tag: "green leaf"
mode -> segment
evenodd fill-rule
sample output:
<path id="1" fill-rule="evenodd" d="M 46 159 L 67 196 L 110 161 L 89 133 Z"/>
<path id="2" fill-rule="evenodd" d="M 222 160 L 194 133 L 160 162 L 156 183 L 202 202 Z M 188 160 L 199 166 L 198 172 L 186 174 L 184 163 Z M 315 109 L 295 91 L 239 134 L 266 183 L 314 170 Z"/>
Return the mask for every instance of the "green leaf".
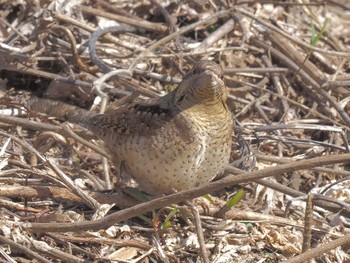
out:
<path id="1" fill-rule="evenodd" d="M 245 223 L 245 224 L 249 231 L 250 230 L 253 228 L 253 224 L 249 222 L 250 223 Z"/>
<path id="2" fill-rule="evenodd" d="M 328 23 L 329 19 L 327 18 L 326 18 L 323 24 L 321 30 L 320 28 L 320 32 L 317 33 L 314 25 L 313 21 L 311 21 L 311 36 L 310 43 L 312 46 L 316 46 L 317 43 L 323 35 L 325 31 L 327 23 Z"/>
<path id="3" fill-rule="evenodd" d="M 172 226 L 172 223 L 170 221 L 166 221 L 162 223 L 164 224 L 161 225 L 161 229 L 164 230 Z"/>
<path id="4" fill-rule="evenodd" d="M 167 228 L 172 226 L 172 222 L 171 224 L 170 219 L 179 211 L 176 209 L 172 209 L 172 211 L 168 214 L 163 223 L 161 226 L 162 231 L 163 230 L 167 229 Z"/>
<path id="5" fill-rule="evenodd" d="M 240 189 L 237 193 L 230 198 L 226 204 L 227 207 L 230 208 L 237 204 L 244 196 L 245 195 L 245 191 L 242 189 Z"/>
<path id="6" fill-rule="evenodd" d="M 207 194 L 202 197 L 206 199 L 207 199 L 213 206 L 214 202 L 210 196 L 210 195 Z"/>
<path id="7" fill-rule="evenodd" d="M 218 25 L 216 24 L 212 24 L 208 26 L 208 30 L 211 31 L 215 31 L 218 27 Z"/>

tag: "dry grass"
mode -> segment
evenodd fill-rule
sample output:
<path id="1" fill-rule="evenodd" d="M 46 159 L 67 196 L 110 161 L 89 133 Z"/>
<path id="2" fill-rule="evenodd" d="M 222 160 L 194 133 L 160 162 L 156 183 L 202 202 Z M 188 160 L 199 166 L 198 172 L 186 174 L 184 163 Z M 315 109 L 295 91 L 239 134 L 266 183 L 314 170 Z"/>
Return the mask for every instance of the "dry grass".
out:
<path id="1" fill-rule="evenodd" d="M 315 167 L 319 156 L 336 156 L 349 152 L 348 135 L 350 124 L 349 110 L 350 80 L 349 60 L 350 30 L 349 24 L 350 6 L 346 1 L 237 1 L 194 1 L 92 1 L 0 1 L 0 141 L 0 204 L 2 208 L 0 227 L 0 262 L 56 261 L 67 262 L 201 262 L 279 262 L 288 259 L 292 262 L 301 262 L 294 256 L 346 235 L 349 231 L 349 169 L 344 160 L 332 160 L 332 165 Z M 193 206 L 183 202 L 170 206 L 174 199 L 161 198 L 138 207 L 130 194 L 103 192 L 110 184 L 108 177 L 118 172 L 94 136 L 76 126 L 69 125 L 26 110 L 26 101 L 33 95 L 64 101 L 86 108 L 103 109 L 105 103 L 134 99 L 137 94 L 146 97 L 162 96 L 175 87 L 187 70 L 199 59 L 214 60 L 224 68 L 226 83 L 229 89 L 229 103 L 235 117 L 235 128 L 232 163 L 227 169 L 228 173 L 269 169 L 274 176 L 274 168 L 301 160 L 317 160 L 306 169 L 296 168 L 286 174 L 275 171 L 275 176 L 265 179 L 230 181 L 230 186 L 204 189 L 222 189 L 211 193 L 211 199 L 194 199 Z M 337 244 L 334 250 L 329 247 L 311 262 L 350 262 L 348 247 Z M 240 190 L 244 189 L 244 197 L 229 210 L 225 203 Z M 100 77 L 112 70 L 116 70 L 114 78 L 100 82 Z M 190 200 L 202 192 L 190 192 L 184 199 Z M 38 224 L 58 222 L 61 229 L 57 225 Z M 101 31 L 99 27 L 105 27 L 118 26 Z M 198 230 L 204 238 L 198 242 Z M 201 218 L 193 217 L 198 209 Z"/>

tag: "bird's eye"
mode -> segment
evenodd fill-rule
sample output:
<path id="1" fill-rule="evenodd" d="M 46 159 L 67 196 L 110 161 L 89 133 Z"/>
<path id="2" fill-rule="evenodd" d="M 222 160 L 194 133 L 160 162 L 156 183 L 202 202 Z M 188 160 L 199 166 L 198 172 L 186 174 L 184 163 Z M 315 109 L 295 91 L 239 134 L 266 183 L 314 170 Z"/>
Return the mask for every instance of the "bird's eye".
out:
<path id="1" fill-rule="evenodd" d="M 179 103 L 180 102 L 184 99 L 185 95 L 181 95 L 178 99 L 177 102 Z"/>

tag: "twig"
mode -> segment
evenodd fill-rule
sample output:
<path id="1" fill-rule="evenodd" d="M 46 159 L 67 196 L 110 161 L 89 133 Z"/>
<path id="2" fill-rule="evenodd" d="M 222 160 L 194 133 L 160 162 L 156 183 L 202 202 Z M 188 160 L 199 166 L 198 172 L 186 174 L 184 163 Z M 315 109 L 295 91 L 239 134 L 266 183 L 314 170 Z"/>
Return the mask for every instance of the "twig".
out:
<path id="1" fill-rule="evenodd" d="M 168 42 L 180 35 L 181 35 L 196 28 L 198 26 L 203 25 L 208 23 L 212 20 L 227 16 L 231 13 L 233 9 L 230 9 L 222 11 L 213 14 L 199 21 L 189 25 L 181 28 L 176 32 L 172 33 L 150 45 L 147 49 L 141 52 L 133 61 L 129 67 L 129 70 L 132 72 L 138 62 L 148 53 L 152 51 L 158 47 L 164 45 Z"/>
<path id="2" fill-rule="evenodd" d="M 272 73 L 271 76 L 271 78 L 277 92 L 280 96 L 284 96 L 284 92 L 281 84 L 280 79 L 276 73 Z M 266 55 L 263 55 L 262 58 L 266 65 L 271 68 L 273 66 L 271 62 Z M 289 106 L 288 107 L 287 101 L 283 100 L 281 101 L 283 109 L 283 113 L 286 114 L 288 110 Z"/>
<path id="3" fill-rule="evenodd" d="M 207 249 L 206 248 L 205 241 L 202 228 L 200 216 L 198 210 L 194 205 L 189 202 L 186 202 L 190 207 L 192 211 L 192 212 L 195 222 L 196 233 L 197 235 L 200 248 L 200 254 L 204 263 L 208 263 L 210 262 Z"/>
<path id="4" fill-rule="evenodd" d="M 320 245 L 319 247 L 311 249 L 297 256 L 287 260 L 283 262 L 285 263 L 303 263 L 308 261 L 309 259 L 316 258 L 340 246 L 342 246 L 350 243 L 350 234 L 347 234 L 342 237 L 330 242 L 326 244 Z"/>
<path id="5" fill-rule="evenodd" d="M 89 52 L 91 60 L 91 61 L 101 69 L 103 73 L 107 73 L 114 70 L 112 68 L 106 64 L 106 63 L 99 59 L 96 53 L 96 43 L 99 37 L 107 33 L 112 33 L 110 32 L 121 34 L 119 33 L 131 32 L 135 32 L 135 28 L 129 26 L 124 25 L 120 26 L 115 26 L 97 30 L 91 34 L 88 44 L 89 48 Z"/>
<path id="6" fill-rule="evenodd" d="M 177 30 L 176 19 L 176 18 L 170 15 L 166 8 L 165 8 L 155 0 L 150 0 L 152 4 L 156 6 L 160 11 L 162 14 L 168 26 L 168 29 L 169 33 L 172 33 L 176 31 Z"/>
<path id="7" fill-rule="evenodd" d="M 39 213 L 40 211 L 39 209 L 35 209 L 31 207 L 29 207 L 25 204 L 21 204 L 17 202 L 14 202 L 6 200 L 3 197 L 4 197 L 3 193 L 1 196 L 2 198 L 0 200 L 0 205 L 2 208 L 6 208 L 11 209 L 11 211 L 17 210 L 18 211 L 22 211 L 35 213 Z M 1 186 L 0 188 L 2 188 Z"/>
<path id="8" fill-rule="evenodd" d="M 349 205 L 343 202 L 332 200 L 334 199 L 328 199 L 327 201 L 324 199 L 315 199 L 314 204 L 324 209 L 346 216 L 350 216 L 350 209 Z M 264 179 L 258 179 L 253 181 L 257 182 L 256 183 L 260 184 L 287 195 L 294 197 L 301 197 L 305 199 L 306 195 L 305 193 L 296 190 L 273 181 Z M 245 172 L 237 168 L 231 166 L 227 166 L 224 170 L 228 173 L 235 174 L 242 174 Z M 327 169 L 329 168 L 316 167 L 310 169 L 313 170 Z"/>
<path id="9" fill-rule="evenodd" d="M 85 262 L 85 260 L 69 253 L 64 252 L 56 248 L 50 247 L 46 242 L 42 241 L 38 241 L 32 238 L 31 237 L 30 241 L 33 247 L 41 253 L 45 254 L 57 260 L 57 259 L 63 262 L 72 262 L 81 263 Z"/>
<path id="10" fill-rule="evenodd" d="M 26 119 L 15 117 L 3 115 L 0 114 L 0 122 L 2 122 L 21 126 L 30 129 L 37 131 L 50 131 L 58 133 L 67 136 L 71 137 L 84 145 L 100 154 L 105 157 L 110 158 L 110 155 L 101 149 L 97 146 L 85 140 L 73 132 L 69 127 L 65 125 L 59 126 L 31 121 Z"/>
<path id="11" fill-rule="evenodd" d="M 242 68 L 231 68 L 228 67 L 224 68 L 224 74 L 231 74 L 250 73 L 287 73 L 291 70 L 289 68 L 275 67 L 270 67 L 260 68 L 256 67 Z"/>
<path id="12" fill-rule="evenodd" d="M 257 39 L 252 39 L 253 42 L 257 45 L 264 48 L 274 56 L 275 56 L 282 61 L 281 62 L 288 65 L 293 71 L 298 73 L 301 77 L 315 88 L 315 90 L 310 89 L 309 90 L 311 93 L 316 94 L 315 91 L 316 91 L 317 92 L 317 96 L 319 95 L 323 97 L 327 101 L 331 104 L 342 118 L 345 123 L 349 126 L 350 126 L 350 118 L 348 114 L 339 105 L 326 91 L 322 89 L 322 83 L 318 83 L 313 79 L 302 69 L 296 64 L 283 54 L 275 49 L 271 46 L 264 43 Z"/>
<path id="13" fill-rule="evenodd" d="M 302 245 L 302 252 L 304 252 L 308 251 L 311 247 L 311 241 L 312 235 L 311 237 L 312 232 L 312 228 L 313 204 L 313 195 L 311 194 L 310 193 L 307 197 L 305 213 L 304 220 L 303 242 Z"/>
<path id="14" fill-rule="evenodd" d="M 71 31 L 68 28 L 61 26 L 56 25 L 52 27 L 49 29 L 56 31 L 60 31 L 66 34 L 70 42 L 72 55 L 75 63 L 77 67 L 78 67 L 83 71 L 90 73 L 94 73 L 96 72 L 96 68 L 94 67 L 88 67 L 84 62 L 79 55 L 75 38 Z"/>
<path id="15" fill-rule="evenodd" d="M 209 48 L 210 47 L 216 42 L 224 36 L 233 30 L 235 25 L 235 21 L 233 19 L 229 19 L 227 22 L 211 34 L 205 39 L 203 40 L 199 46 L 194 49 L 194 52 L 202 52 Z"/>
<path id="16" fill-rule="evenodd" d="M 22 146 L 27 149 L 37 157 L 44 163 L 48 163 L 51 168 L 64 182 L 73 192 L 82 198 L 85 202 L 87 204 L 97 209 L 99 205 L 98 202 L 78 188 L 77 188 L 72 180 L 61 171 L 61 170 L 52 160 L 44 158 L 39 152 L 25 141 L 18 138 L 5 132 L 1 131 L 0 130 L 0 135 L 2 135 L 10 138 Z"/>
<path id="17" fill-rule="evenodd" d="M 118 222 L 126 220 L 152 210 L 166 206 L 173 203 L 178 203 L 206 194 L 210 192 L 217 191 L 231 185 L 247 182 L 254 180 L 261 179 L 266 177 L 279 175 L 283 173 L 292 172 L 299 170 L 312 168 L 316 166 L 350 162 L 350 154 L 342 154 L 340 155 L 334 155 L 319 157 L 311 159 L 299 161 L 293 163 L 283 164 L 275 167 L 271 167 L 261 170 L 251 172 L 236 176 L 230 176 L 204 186 L 195 188 L 152 200 L 115 213 L 98 220 L 87 222 L 69 223 L 65 224 L 47 223 L 38 224 L 40 223 L 27 224 L 24 226 L 35 232 L 56 232 L 71 231 L 96 230 L 110 226 Z"/>
<path id="18" fill-rule="evenodd" d="M 60 13 L 54 12 L 52 14 L 54 18 L 58 19 L 59 20 L 73 25 L 88 31 L 89 32 L 94 32 L 98 29 L 88 25 L 87 23 L 83 23 L 70 17 Z M 111 35 L 107 34 L 108 35 L 103 36 L 103 39 L 110 41 L 110 42 L 128 49 L 131 50 L 143 50 L 143 47 L 142 47 L 131 42 L 127 42 Z"/>
<path id="19" fill-rule="evenodd" d="M 100 205 L 99 202 L 75 185 L 73 181 L 55 164 L 53 160 L 47 158 L 47 162 L 51 168 L 62 180 L 68 187 L 71 191 L 80 197 L 85 201 L 83 202 L 96 210 L 98 209 Z"/>
<path id="20" fill-rule="evenodd" d="M 140 21 L 139 19 L 135 20 L 134 19 L 130 17 L 126 17 L 119 15 L 107 12 L 93 8 L 85 6 L 80 6 L 82 12 L 115 20 L 122 23 L 132 25 L 132 26 L 160 33 L 164 33 L 167 29 L 167 27 L 159 23 L 154 23 L 144 20 Z"/>
<path id="21" fill-rule="evenodd" d="M 84 145 L 105 157 L 109 159 L 111 159 L 111 155 L 102 149 L 101 150 L 101 146 L 98 146 L 84 139 L 71 130 L 69 126 L 65 124 L 62 124 L 63 133 L 62 131 L 61 134 L 72 138 L 78 142 L 79 142 Z"/>
<path id="22" fill-rule="evenodd" d="M 330 51 L 312 46 L 300 40 L 293 37 L 289 34 L 283 31 L 277 27 L 272 25 L 272 24 L 267 22 L 263 19 L 246 10 L 242 8 L 237 7 L 235 10 L 236 11 L 255 20 L 266 27 L 276 32 L 286 38 L 307 49 L 307 50 L 311 50 L 317 52 L 319 52 L 326 55 L 335 56 L 343 58 L 346 57 L 346 58 L 350 58 L 350 52 L 344 52 Z"/>
<path id="23" fill-rule="evenodd" d="M 2 235 L 0 235 L 0 243 L 3 244 L 7 244 L 11 247 L 27 255 L 31 258 L 33 258 L 41 262 L 46 263 L 50 263 L 51 261 L 46 259 L 26 246 L 21 245 L 17 242 L 11 240 L 7 238 Z"/>
<path id="24" fill-rule="evenodd" d="M 78 204 L 84 201 L 79 197 L 66 188 L 53 186 L 38 186 L 34 185 L 30 186 L 6 185 L 0 185 L 0 192 L 2 197 L 13 198 L 46 199 L 50 199 Z M 100 203 L 107 204 L 114 204 L 119 207 L 125 208 L 126 207 L 131 207 L 137 203 L 130 197 L 120 193 L 104 193 L 92 191 L 86 191 L 90 195 Z"/>

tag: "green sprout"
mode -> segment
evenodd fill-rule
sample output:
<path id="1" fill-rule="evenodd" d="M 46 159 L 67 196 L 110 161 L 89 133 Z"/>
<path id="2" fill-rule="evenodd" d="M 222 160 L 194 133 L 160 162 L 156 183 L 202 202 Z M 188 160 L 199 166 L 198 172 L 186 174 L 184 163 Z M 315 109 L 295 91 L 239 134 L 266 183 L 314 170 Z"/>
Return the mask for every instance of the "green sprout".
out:
<path id="1" fill-rule="evenodd" d="M 312 46 L 316 46 L 316 44 L 320 39 L 323 35 L 325 31 L 326 26 L 329 20 L 330 19 L 326 18 L 319 32 L 316 32 L 316 30 L 313 21 L 311 21 L 311 36 L 310 43 Z"/>
<path id="2" fill-rule="evenodd" d="M 239 203 L 240 200 L 244 197 L 245 193 L 246 192 L 242 189 L 241 189 L 229 199 L 226 204 L 227 207 L 230 208 L 234 206 Z"/>
<path id="3" fill-rule="evenodd" d="M 170 222 L 171 218 L 179 211 L 177 209 L 173 208 L 169 214 L 167 216 L 162 224 L 160 228 L 163 230 L 164 230 L 172 226 L 172 223 Z"/>

